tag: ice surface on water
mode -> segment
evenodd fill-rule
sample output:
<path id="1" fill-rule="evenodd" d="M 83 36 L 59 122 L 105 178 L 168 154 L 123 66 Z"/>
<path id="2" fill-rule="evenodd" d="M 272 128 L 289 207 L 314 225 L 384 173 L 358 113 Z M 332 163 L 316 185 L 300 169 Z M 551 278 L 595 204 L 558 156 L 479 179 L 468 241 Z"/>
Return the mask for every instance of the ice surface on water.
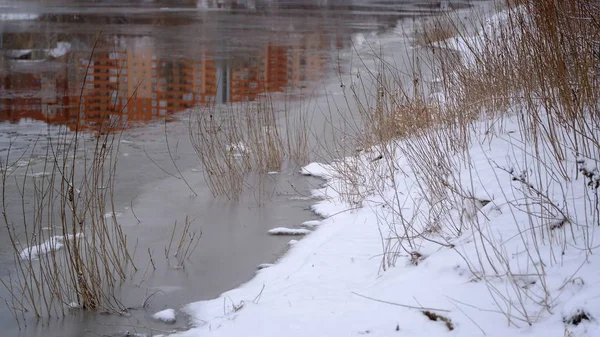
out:
<path id="1" fill-rule="evenodd" d="M 40 17 L 36 14 L 30 13 L 0 13 L 0 21 L 8 21 L 29 20 L 34 20 Z"/>

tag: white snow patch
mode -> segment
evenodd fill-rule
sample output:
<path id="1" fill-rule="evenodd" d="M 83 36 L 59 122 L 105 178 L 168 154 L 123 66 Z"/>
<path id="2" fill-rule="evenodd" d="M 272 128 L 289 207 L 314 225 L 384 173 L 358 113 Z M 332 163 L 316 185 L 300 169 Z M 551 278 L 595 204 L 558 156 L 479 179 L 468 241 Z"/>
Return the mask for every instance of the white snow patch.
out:
<path id="1" fill-rule="evenodd" d="M 297 244 L 299 241 L 297 240 L 290 240 L 288 243 L 288 245 L 291 245 L 289 246 Z"/>
<path id="2" fill-rule="evenodd" d="M 352 43 L 353 47 L 357 48 L 363 45 L 366 41 L 366 39 L 363 33 L 357 33 L 352 36 Z"/>
<path id="3" fill-rule="evenodd" d="M 448 39 L 440 42 L 432 43 L 433 47 L 446 48 L 452 49 L 460 52 L 463 56 L 463 61 L 468 65 L 474 65 L 476 61 L 475 54 L 483 50 L 486 44 L 495 39 L 504 38 L 498 35 L 500 30 L 503 30 L 498 28 L 507 27 L 506 23 L 509 18 L 509 11 L 501 11 L 488 18 L 483 25 L 481 30 L 471 37 L 462 36 L 454 37 Z M 522 7 L 518 9 L 513 10 L 526 10 Z M 502 32 L 507 33 L 506 28 Z M 514 30 L 510 31 L 514 33 Z"/>
<path id="4" fill-rule="evenodd" d="M 73 301 L 68 304 L 68 307 L 71 309 L 81 309 L 82 307 L 82 305 L 78 303 Z"/>
<path id="5" fill-rule="evenodd" d="M 122 216 L 122 213 L 118 212 L 108 212 L 103 216 L 106 218 L 112 218 L 113 216 L 118 218 Z M 107 187 L 103 187 L 101 188 L 105 188 Z"/>
<path id="6" fill-rule="evenodd" d="M 16 167 L 25 167 L 29 165 L 30 165 L 30 161 L 28 160 L 18 160 L 15 164 Z"/>
<path id="7" fill-rule="evenodd" d="M 309 220 L 311 221 L 306 221 L 302 223 L 302 226 L 305 227 L 310 228 L 314 228 L 320 225 L 321 225 L 322 221 L 320 220 Z"/>
<path id="8" fill-rule="evenodd" d="M 311 231 L 307 229 L 298 229 L 282 227 L 278 227 L 276 228 L 270 229 L 267 234 L 274 235 L 305 235 L 311 233 Z"/>
<path id="9" fill-rule="evenodd" d="M 176 313 L 174 309 L 169 308 L 158 312 L 151 317 L 155 320 L 164 322 L 170 324 L 172 324 L 176 322 Z"/>
<path id="10" fill-rule="evenodd" d="M 41 172 L 36 172 L 27 174 L 27 176 L 32 177 L 38 177 L 47 176 L 51 174 L 50 172 L 43 171 Z"/>
<path id="11" fill-rule="evenodd" d="M 245 154 L 249 152 L 249 150 L 247 146 L 241 141 L 237 143 L 233 143 L 227 146 L 226 150 L 230 152 L 234 157 L 240 157 Z"/>
<path id="12" fill-rule="evenodd" d="M 324 164 L 320 163 L 311 163 L 301 169 L 300 173 L 304 175 L 311 176 L 326 178 L 330 177 L 332 173 L 331 166 L 329 165 Z"/>
<path id="13" fill-rule="evenodd" d="M 274 264 L 267 263 L 264 263 L 259 265 L 258 264 L 257 269 L 260 270 L 272 267 Z"/>
<path id="14" fill-rule="evenodd" d="M 40 244 L 28 247 L 21 251 L 20 255 L 21 259 L 28 260 L 37 260 L 40 256 L 56 251 L 64 247 L 65 236 L 54 236 Z M 75 235 L 77 239 L 83 238 L 83 233 L 79 233 Z M 74 236 L 73 235 L 68 235 L 66 240 L 73 240 Z"/>
<path id="15" fill-rule="evenodd" d="M 301 196 L 293 196 L 295 197 L 290 197 L 289 200 L 302 200 L 304 201 L 313 199 L 313 197 Z"/>

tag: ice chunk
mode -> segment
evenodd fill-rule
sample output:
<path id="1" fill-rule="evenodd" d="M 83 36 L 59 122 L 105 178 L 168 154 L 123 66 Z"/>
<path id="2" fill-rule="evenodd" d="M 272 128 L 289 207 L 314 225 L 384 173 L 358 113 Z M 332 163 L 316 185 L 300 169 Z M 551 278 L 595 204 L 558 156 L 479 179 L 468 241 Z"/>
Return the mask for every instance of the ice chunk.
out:
<path id="1" fill-rule="evenodd" d="M 314 228 L 320 225 L 321 223 L 321 221 L 319 220 L 309 220 L 311 221 L 306 221 L 302 223 L 302 226 L 305 227 L 310 228 Z"/>
<path id="2" fill-rule="evenodd" d="M 152 318 L 156 320 L 171 324 L 176 322 L 176 313 L 174 309 L 169 308 L 158 312 L 153 315 Z"/>
<path id="3" fill-rule="evenodd" d="M 41 256 L 60 249 L 64 246 L 65 236 L 53 236 L 41 244 L 28 247 L 21 251 L 20 255 L 21 259 L 28 260 L 37 260 Z M 83 238 L 83 233 L 79 233 L 74 237 L 79 238 Z M 73 240 L 74 236 L 72 235 L 68 235 L 66 240 Z"/>
<path id="4" fill-rule="evenodd" d="M 307 229 L 297 229 L 282 227 L 278 227 L 272 229 L 268 231 L 268 234 L 273 235 L 305 235 L 311 233 L 311 231 Z"/>

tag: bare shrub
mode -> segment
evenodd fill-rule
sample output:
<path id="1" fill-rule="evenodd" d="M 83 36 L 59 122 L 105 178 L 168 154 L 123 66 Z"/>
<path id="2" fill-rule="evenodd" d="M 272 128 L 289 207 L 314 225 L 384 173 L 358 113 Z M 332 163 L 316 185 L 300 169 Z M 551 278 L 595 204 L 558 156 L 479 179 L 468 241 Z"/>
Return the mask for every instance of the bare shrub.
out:
<path id="1" fill-rule="evenodd" d="M 71 132 L 62 127 L 58 138 L 48 137 L 46 141 L 38 140 L 36 146 L 47 148 L 42 162 L 35 167 L 44 169 L 38 176 L 33 167 L 34 156 L 29 161 L 20 180 L 12 170 L 2 170 L 2 198 L 3 218 L 15 255 L 16 271 L 9 282 L 1 280 L 12 296 L 15 318 L 25 320 L 27 311 L 41 319 L 63 316 L 68 308 L 122 313 L 128 309 L 119 301 L 117 288 L 126 277 L 126 268 L 136 268 L 127 248 L 127 241 L 118 221 L 113 202 L 113 196 L 118 147 L 118 136 L 109 132 L 97 134 L 91 141 L 77 130 Z M 21 207 L 20 214 L 12 214 L 8 212 L 7 198 L 8 186 L 14 183 L 20 190 Z M 7 168 L 14 164 L 8 154 L 5 161 Z"/>
<path id="2" fill-rule="evenodd" d="M 296 160 L 304 164 L 308 159 L 308 122 L 302 114 L 291 115 L 287 110 L 281 114 L 276 110 L 270 96 L 260 96 L 257 101 L 238 104 L 229 104 L 224 106 L 212 105 L 203 106 L 191 114 L 190 127 L 190 138 L 197 154 L 205 169 L 205 178 L 214 196 L 225 196 L 231 199 L 237 199 L 246 186 L 245 178 L 249 172 L 264 173 L 280 170 L 283 162 L 286 158 Z"/>
<path id="3" fill-rule="evenodd" d="M 600 58 L 598 50 L 600 6 L 594 1 L 529 1 L 513 0 L 492 20 L 480 22 L 475 17 L 470 30 L 455 26 L 456 39 L 435 33 L 452 20 L 442 17 L 435 23 L 429 22 L 432 32 L 418 36 L 412 64 L 402 71 L 381 57 L 379 69 L 368 78 L 377 87 L 371 104 L 358 93 L 353 93 L 365 121 L 363 141 L 365 152 L 336 166 L 353 168 L 337 171 L 346 188 L 345 195 L 360 195 L 361 202 L 375 195 L 379 203 L 369 205 L 377 214 L 382 240 L 382 270 L 394 266 L 398 256 L 418 251 L 425 241 L 454 249 L 452 240 L 467 233 L 471 236 L 473 252 L 460 252 L 475 279 L 485 282 L 496 311 L 506 317 L 508 323 L 516 326 L 534 324 L 545 313 L 550 313 L 560 292 L 550 286 L 546 277 L 548 268 L 561 263 L 563 254 L 572 248 L 592 255 L 596 247 L 591 242 L 593 227 L 599 225 L 597 168 L 600 155 L 600 120 L 598 115 Z M 513 219 L 510 227 L 514 234 L 507 240 L 488 227 L 487 211 L 501 208 Z M 485 164 L 473 162 L 472 151 L 483 149 L 493 142 L 504 141 L 509 150 L 505 156 L 509 166 L 497 164 L 491 155 L 484 159 Z M 482 167 L 496 179 L 502 195 L 490 195 L 482 184 Z M 518 264 L 506 248 L 507 243 L 516 241 L 526 248 Z M 586 188 L 576 203 L 571 192 L 582 180 Z M 433 91 L 424 84 L 428 76 L 434 76 L 439 89 Z M 508 121 L 517 126 L 515 130 L 506 130 Z M 422 72 L 424 63 L 430 71 L 429 75 Z"/>

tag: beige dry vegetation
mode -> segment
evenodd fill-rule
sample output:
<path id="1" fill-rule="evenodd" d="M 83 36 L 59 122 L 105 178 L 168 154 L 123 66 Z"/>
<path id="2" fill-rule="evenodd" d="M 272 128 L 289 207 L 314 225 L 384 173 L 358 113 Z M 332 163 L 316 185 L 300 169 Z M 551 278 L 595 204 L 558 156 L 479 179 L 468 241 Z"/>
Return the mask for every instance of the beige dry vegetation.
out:
<path id="1" fill-rule="evenodd" d="M 292 115 L 286 110 L 281 112 L 275 108 L 270 95 L 264 93 L 255 101 L 241 104 L 209 105 L 201 107 L 190 115 L 190 138 L 197 154 L 204 168 L 204 177 L 214 196 L 224 196 L 230 199 L 237 199 L 244 190 L 255 186 L 249 186 L 246 179 L 250 172 L 261 174 L 276 171 L 280 171 L 285 160 L 296 161 L 299 165 L 308 163 L 309 153 L 308 149 L 309 129 L 307 117 L 303 112 Z"/>
<path id="2" fill-rule="evenodd" d="M 597 163 L 600 155 L 600 4 L 590 0 L 543 1 L 508 0 L 494 22 L 474 14 L 469 22 L 453 17 L 454 13 L 443 14 L 437 23 L 429 19 L 423 31 L 414 34 L 415 51 L 408 71 L 400 72 L 381 57 L 379 71 L 370 78 L 377 86 L 374 106 L 365 110 L 363 159 L 347 158 L 334 163 L 335 178 L 344 182 L 338 191 L 345 201 L 357 206 L 374 194 L 382 199 L 385 207 L 376 209 L 382 236 L 382 270 L 392 266 L 403 256 L 414 256 L 424 240 L 452 249 L 450 241 L 468 231 L 476 233 L 477 256 L 463 256 L 474 280 L 486 282 L 493 300 L 510 325 L 534 324 L 542 311 L 551 312 L 553 297 L 560 296 L 547 287 L 544 264 L 536 265 L 539 260 L 554 264 L 541 255 L 539 246 L 547 244 L 555 255 L 573 245 L 591 255 L 595 248 L 589 239 L 593 226 L 600 225 L 600 215 L 597 211 L 598 184 L 594 175 L 581 166 L 575 176 L 569 165 L 587 161 Z M 469 150 L 481 136 L 488 140 L 502 138 L 504 121 L 515 116 L 519 122 L 518 130 L 512 130 L 524 141 L 511 143 L 509 147 L 512 157 L 526 147 L 532 151 L 517 170 L 527 169 L 529 175 L 521 176 L 508 169 L 505 173 L 522 186 L 518 190 L 523 199 L 509 204 L 509 212 L 522 212 L 526 204 L 530 223 L 521 229 L 520 239 L 526 244 L 538 290 L 534 292 L 522 288 L 498 237 L 484 229 L 478 215 L 483 207 L 493 202 L 494 196 L 474 194 L 472 185 L 454 178 L 459 174 L 477 179 L 479 173 L 474 171 Z M 569 186 L 580 174 L 588 178 L 591 189 L 580 201 L 590 206 L 585 214 L 574 214 Z M 416 192 L 400 190 L 401 167 L 408 167 L 414 178 Z M 406 193 L 419 195 L 411 203 L 415 209 L 405 212 Z M 507 289 L 499 289 L 490 279 L 506 279 Z M 457 37 L 448 39 L 439 31 L 455 31 Z M 455 29 L 437 29 L 456 22 Z M 428 76 L 436 81 L 429 87 L 425 80 Z M 538 308 L 532 313 L 531 302 Z"/>
<path id="3" fill-rule="evenodd" d="M 450 38 L 457 36 L 459 30 L 454 20 L 447 16 L 435 16 L 431 18 L 421 19 L 419 27 L 414 31 L 413 38 L 416 46 L 427 46 L 437 42 L 442 42 Z"/>
<path id="4" fill-rule="evenodd" d="M 127 244 L 127 240 L 117 220 L 113 202 L 113 196 L 119 139 L 117 135 L 99 133 L 92 141 L 78 131 L 73 133 L 62 130 L 57 139 L 38 139 L 30 153 L 36 152 L 36 147 L 46 148 L 46 153 L 41 159 L 33 156 L 27 163 L 23 174 L 16 174 L 9 153 L 3 163 L 2 178 L 2 197 L 3 219 L 14 252 L 16 272 L 1 281 L 12 296 L 5 301 L 18 323 L 25 323 L 29 312 L 42 321 L 52 317 L 63 317 L 70 308 L 117 313 L 122 313 L 127 310 L 120 300 L 117 290 L 131 268 L 135 269 Z M 15 184 L 20 188 L 21 210 L 10 214 L 8 204 L 7 186 Z M 34 172 L 32 164 L 37 160 L 42 160 L 43 172 Z"/>
<path id="5" fill-rule="evenodd" d="M 317 132 L 307 114 L 278 111 L 268 95 L 248 104 L 203 107 L 191 115 L 189 132 L 195 150 L 204 168 L 205 179 L 214 195 L 237 199 L 248 186 L 246 179 L 250 171 L 261 174 L 280 170 L 285 160 L 303 164 L 314 158 L 316 147 L 332 157 L 342 149 L 355 146 L 363 157 L 340 158 L 332 163 L 334 178 L 345 183 L 338 185 L 342 199 L 359 208 L 368 196 L 379 195 L 387 208 L 378 214 L 382 236 L 382 270 L 395 265 L 401 256 L 416 256 L 423 239 L 452 249 L 446 238 L 456 238 L 469 229 L 476 232 L 481 255 L 466 262 L 475 279 L 486 279 L 490 274 L 512 276 L 507 258 L 491 235 L 480 230 L 476 212 L 493 199 L 473 194 L 471 187 L 453 179 L 456 172 L 471 173 L 468 149 L 472 145 L 475 122 L 485 121 L 489 127 L 479 132 L 493 138 L 507 116 L 519 116 L 519 132 L 535 152 L 533 167 L 545 167 L 530 179 L 513 177 L 534 192 L 523 196 L 540 212 L 531 218 L 530 231 L 543 234 L 535 238 L 563 249 L 569 232 L 590 229 L 570 227 L 569 218 L 576 216 L 591 224 L 600 224 L 599 212 L 575 215 L 559 205 L 568 205 L 569 195 L 557 200 L 541 187 L 549 182 L 561 187 L 570 182 L 566 158 L 576 155 L 595 160 L 600 157 L 600 21 L 600 5 L 594 0 L 544 1 L 508 0 L 499 25 L 474 15 L 468 23 L 447 13 L 437 18 L 428 18 L 421 31 L 413 32 L 414 46 L 407 72 L 401 72 L 382 57 L 373 73 L 365 74 L 344 90 L 347 99 L 356 101 L 357 117 L 348 118 L 330 143 L 310 144 Z M 49 150 L 45 169 L 49 174 L 36 179 L 25 175 L 21 184 L 33 184 L 36 192 L 34 217 L 23 212 L 27 235 L 15 235 L 14 220 L 3 214 L 16 254 L 17 278 L 4 285 L 12 292 L 11 307 L 15 317 L 24 317 L 26 308 L 39 317 L 64 313 L 70 302 L 88 309 L 121 312 L 126 309 L 113 294 L 131 262 L 124 236 L 115 217 L 107 218 L 103 214 L 114 212 L 111 201 L 118 143 L 109 135 L 96 138 L 91 155 L 86 155 L 83 172 L 77 171 L 77 151 L 82 145 L 76 133 L 74 138 L 64 138 Z M 514 301 L 499 289 L 489 288 L 495 300 L 506 303 L 504 312 L 511 324 L 531 323 L 535 320 L 522 304 L 529 295 L 520 290 L 513 277 L 514 293 L 523 296 Z M 419 211 L 408 214 L 404 211 L 403 191 L 398 190 L 400 163 L 407 164 L 415 177 L 421 198 L 415 202 Z M 19 258 L 20 252 L 27 247 L 35 247 L 57 235 L 64 237 L 64 254 L 52 251 L 35 261 Z M 187 256 L 196 237 L 185 230 L 177 248 L 178 263 Z M 542 309 L 548 309 L 552 294 L 546 288 L 536 301 Z M 597 205 L 597 187 L 583 202 Z M 454 50 L 457 44 L 451 35 L 461 38 L 464 57 Z M 544 285 L 544 270 L 535 270 L 538 284 Z M 342 131 L 361 126 L 361 132 L 350 135 Z M 457 210 L 461 212 L 460 220 L 452 220 L 448 215 Z M 2 176 L 4 187 L 11 176 L 5 168 Z M 591 242 L 583 242 L 583 250 L 592 253 Z M 557 242 L 555 231 L 560 231 L 564 242 Z M 560 225 L 556 225 L 556 216 L 563 216 Z M 391 188 L 396 190 L 391 197 L 386 192 Z M 46 223 L 52 224 L 50 232 L 44 227 Z M 471 37 L 476 30 L 482 33 L 477 37 Z M 170 246 L 164 254 L 170 258 Z"/>

